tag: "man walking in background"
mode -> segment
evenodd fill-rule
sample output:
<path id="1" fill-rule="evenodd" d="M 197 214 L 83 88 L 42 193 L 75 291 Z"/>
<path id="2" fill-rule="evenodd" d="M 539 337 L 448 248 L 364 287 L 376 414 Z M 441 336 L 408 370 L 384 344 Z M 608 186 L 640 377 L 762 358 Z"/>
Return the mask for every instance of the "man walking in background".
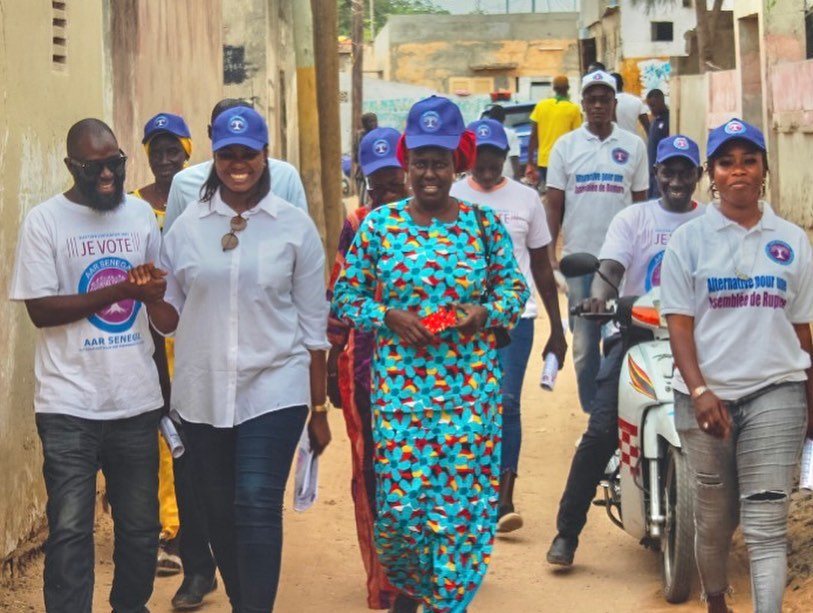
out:
<path id="1" fill-rule="evenodd" d="M 643 102 L 639 97 L 623 91 L 624 83 L 622 76 L 618 73 L 612 73 L 617 85 L 616 102 L 616 122 L 621 128 L 637 135 L 637 126 L 639 122 L 646 135 L 649 131 L 650 123 L 646 105 Z"/>
<path id="2" fill-rule="evenodd" d="M 564 240 L 563 254 L 586 252 L 598 255 L 610 222 L 615 214 L 631 203 L 646 199 L 648 178 L 646 150 L 642 139 L 618 127 L 613 121 L 615 105 L 616 82 L 609 73 L 598 71 L 585 76 L 582 81 L 582 103 L 587 121 L 582 127 L 561 137 L 551 151 L 545 205 L 554 247 L 561 228 Z M 570 324 L 573 335 L 573 358 L 576 371 L 580 402 L 584 411 L 589 412 L 596 389 L 595 380 L 599 369 L 601 327 L 597 322 L 571 317 Z M 567 279 L 569 308 L 588 297 L 593 274 Z M 554 248 L 548 251 L 555 270 L 559 268 Z"/>
<path id="3" fill-rule="evenodd" d="M 582 113 L 578 105 L 569 100 L 569 82 L 567 77 L 563 75 L 554 77 L 553 84 L 554 96 L 539 102 L 531 114 L 531 133 L 528 148 L 528 157 L 525 173 L 526 178 L 532 186 L 536 186 L 542 194 L 545 190 L 547 173 L 550 153 L 557 140 L 562 136 L 578 128 L 582 123 Z"/>
<path id="4" fill-rule="evenodd" d="M 658 147 L 659 143 L 670 134 L 670 122 L 669 109 L 665 102 L 665 97 L 663 91 L 659 89 L 652 89 L 647 95 L 646 100 L 652 114 L 652 121 L 648 131 L 648 143 L 647 148 L 649 164 L 650 181 L 649 192 L 649 197 L 654 198 L 660 195 L 659 185 L 655 175 L 655 166 Z"/>

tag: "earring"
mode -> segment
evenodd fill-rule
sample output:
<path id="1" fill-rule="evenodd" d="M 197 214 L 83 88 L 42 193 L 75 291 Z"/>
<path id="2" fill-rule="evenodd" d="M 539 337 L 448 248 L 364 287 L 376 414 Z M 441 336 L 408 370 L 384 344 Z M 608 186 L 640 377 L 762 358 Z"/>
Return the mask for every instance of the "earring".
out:
<path id="1" fill-rule="evenodd" d="M 761 188 L 761 197 L 763 197 L 764 198 L 766 194 L 766 182 L 767 181 L 763 180 Z"/>

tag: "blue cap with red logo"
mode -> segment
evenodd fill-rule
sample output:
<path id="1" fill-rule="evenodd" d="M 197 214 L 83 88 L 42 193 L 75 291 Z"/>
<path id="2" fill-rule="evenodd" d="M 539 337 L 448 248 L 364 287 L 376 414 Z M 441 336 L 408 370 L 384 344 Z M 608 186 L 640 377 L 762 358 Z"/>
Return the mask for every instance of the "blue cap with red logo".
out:
<path id="1" fill-rule="evenodd" d="M 397 148 L 401 133 L 392 128 L 384 128 L 377 128 L 367 133 L 361 140 L 359 144 L 359 161 L 363 174 L 367 176 L 382 168 L 391 167 L 402 168 L 401 164 L 397 157 Z"/>
<path id="2" fill-rule="evenodd" d="M 492 146 L 504 151 L 508 150 L 509 146 L 507 136 L 503 125 L 498 121 L 491 119 L 481 119 L 470 123 L 466 128 L 475 134 L 477 147 L 484 146 Z"/>
<path id="3" fill-rule="evenodd" d="M 230 145 L 242 145 L 256 151 L 262 150 L 269 142 L 267 124 L 261 115 L 251 108 L 243 106 L 238 106 L 226 110 L 217 116 L 212 126 L 212 150 L 216 151 Z"/>
<path id="4" fill-rule="evenodd" d="M 657 148 L 656 163 L 660 164 L 670 159 L 677 157 L 682 157 L 688 160 L 695 166 L 701 166 L 699 148 L 697 143 L 688 137 L 680 134 L 663 138 L 659 143 Z"/>
<path id="5" fill-rule="evenodd" d="M 429 146 L 434 146 L 454 151 L 459 145 L 461 137 L 465 130 L 465 124 L 459 107 L 447 98 L 433 95 L 416 102 L 409 111 L 405 131 L 405 140 L 407 149 L 414 149 Z"/>
<path id="6" fill-rule="evenodd" d="M 161 134 L 170 134 L 180 138 L 191 138 L 190 131 L 184 119 L 180 116 L 168 113 L 159 113 L 148 120 L 144 127 L 144 132 L 142 144 L 145 144 L 153 138 Z"/>
<path id="7" fill-rule="evenodd" d="M 766 151 L 765 141 L 763 133 L 756 127 L 737 118 L 733 118 L 724 124 L 716 128 L 712 129 L 709 133 L 707 147 L 707 157 L 713 157 L 716 152 L 725 144 L 731 140 L 740 139 L 750 142 L 762 151 Z"/>

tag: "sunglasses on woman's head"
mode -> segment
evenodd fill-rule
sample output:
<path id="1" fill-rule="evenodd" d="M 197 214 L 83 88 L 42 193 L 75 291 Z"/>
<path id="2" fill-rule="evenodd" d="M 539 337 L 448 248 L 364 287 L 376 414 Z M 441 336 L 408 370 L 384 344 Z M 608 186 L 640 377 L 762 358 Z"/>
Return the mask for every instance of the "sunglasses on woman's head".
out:
<path id="1" fill-rule="evenodd" d="M 71 165 L 79 170 L 80 173 L 87 179 L 91 180 L 98 179 L 103 172 L 104 168 L 108 168 L 112 173 L 119 177 L 123 176 L 124 174 L 127 157 L 123 151 L 119 149 L 119 155 L 100 160 L 84 161 L 77 160 L 69 157 L 68 160 Z"/>
<path id="2" fill-rule="evenodd" d="M 223 236 L 221 240 L 221 245 L 224 252 L 232 250 L 238 246 L 239 240 L 236 233 L 245 229 L 248 221 L 240 215 L 236 215 L 230 219 L 230 231 Z"/>

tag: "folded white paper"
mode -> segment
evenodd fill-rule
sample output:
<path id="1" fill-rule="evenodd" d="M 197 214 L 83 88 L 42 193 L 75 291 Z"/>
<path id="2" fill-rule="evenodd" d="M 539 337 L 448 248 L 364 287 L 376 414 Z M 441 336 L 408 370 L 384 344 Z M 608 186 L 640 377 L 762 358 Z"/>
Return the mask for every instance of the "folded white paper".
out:
<path id="1" fill-rule="evenodd" d="M 313 504 L 317 497 L 318 475 L 318 457 L 312 451 L 306 425 L 300 438 L 296 454 L 294 497 L 294 510 L 300 512 L 308 510 Z"/>
<path id="2" fill-rule="evenodd" d="M 801 465 L 800 480 L 800 489 L 813 490 L 813 439 L 806 438 L 803 448 Z"/>

